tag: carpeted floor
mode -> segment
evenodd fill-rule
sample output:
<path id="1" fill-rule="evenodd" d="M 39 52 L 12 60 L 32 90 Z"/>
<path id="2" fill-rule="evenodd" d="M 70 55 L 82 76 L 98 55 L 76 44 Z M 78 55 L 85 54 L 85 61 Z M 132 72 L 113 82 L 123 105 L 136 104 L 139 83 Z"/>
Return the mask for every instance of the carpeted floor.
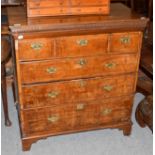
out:
<path id="1" fill-rule="evenodd" d="M 1 127 L 2 139 L 1 141 L 2 155 L 153 155 L 153 137 L 151 132 L 148 127 L 144 128 L 139 127 L 139 126 L 135 120 L 135 109 L 138 103 L 142 100 L 144 96 L 138 93 L 135 97 L 134 106 L 132 117 L 133 125 L 132 132 L 131 136 L 123 136 L 122 132 L 116 129 L 110 130 L 112 129 L 101 130 L 86 132 L 75 134 L 71 134 L 60 136 L 51 137 L 45 140 L 41 140 L 33 144 L 30 151 L 22 152 L 22 148 L 21 146 L 19 129 L 17 116 L 16 109 L 13 104 L 12 93 L 10 89 L 8 92 L 9 102 L 10 116 L 12 123 L 12 127 L 5 127 L 4 124 L 3 111 L 2 114 L 2 123 Z"/>

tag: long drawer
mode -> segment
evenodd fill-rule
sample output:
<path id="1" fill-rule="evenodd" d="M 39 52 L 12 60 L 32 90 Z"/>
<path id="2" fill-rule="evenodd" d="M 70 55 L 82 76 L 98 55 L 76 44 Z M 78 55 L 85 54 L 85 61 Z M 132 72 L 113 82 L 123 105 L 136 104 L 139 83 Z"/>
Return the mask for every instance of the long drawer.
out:
<path id="1" fill-rule="evenodd" d="M 116 76 L 104 78 L 99 77 L 101 78 L 81 79 L 69 81 L 56 82 L 38 85 L 33 85 L 23 86 L 22 88 L 22 92 L 20 97 L 22 98 L 20 105 L 22 109 L 27 108 L 43 107 L 56 105 L 67 104 L 67 102 L 81 102 L 85 100 L 93 100 L 97 98 L 107 98 L 129 94 L 134 93 L 135 90 L 136 74 L 130 74 L 128 75 Z"/>
<path id="2" fill-rule="evenodd" d="M 52 3 L 51 0 L 43 0 L 45 1 L 37 0 L 38 1 L 34 0 L 29 0 L 28 4 L 30 8 L 34 8 L 38 7 L 36 8 L 51 7 L 60 7 L 72 5 L 73 6 L 77 6 L 81 5 L 84 6 L 99 5 L 99 4 L 102 5 L 107 5 L 108 3 L 108 1 L 106 0 L 89 0 L 89 2 L 85 0 L 81 1 L 82 0 L 70 0 L 72 1 L 64 0 L 52 0 Z"/>
<path id="3" fill-rule="evenodd" d="M 40 8 L 30 9 L 28 12 L 28 16 L 30 17 L 45 16 L 49 16 L 66 15 L 75 15 L 92 14 L 108 14 L 109 12 L 109 8 L 107 6 L 109 5 L 103 5 L 101 6 L 96 6 L 98 7 L 94 6 L 92 7 L 90 6 L 89 8 L 84 6 L 82 7 L 73 7 L 69 9 L 69 7 L 62 7 L 46 8 Z"/>
<path id="4" fill-rule="evenodd" d="M 60 80 L 70 79 L 92 77 L 98 76 L 113 75 L 125 73 L 135 72 L 137 71 L 138 63 L 138 55 L 136 54 L 127 54 L 125 55 L 110 55 L 102 56 L 86 57 L 76 58 L 56 59 L 47 61 L 29 62 L 20 63 L 20 76 L 22 84 L 28 84 L 33 83 L 44 82 Z"/>
<path id="5" fill-rule="evenodd" d="M 123 121 L 126 121 L 130 119 L 131 110 L 131 106 L 133 98 L 132 96 L 127 96 L 129 97 L 124 97 L 100 100 L 90 101 L 86 101 L 83 103 L 78 103 L 66 105 L 56 106 L 54 107 L 40 108 L 24 110 L 20 111 L 20 113 L 22 121 L 23 135 L 27 136 L 41 134 L 45 134 L 50 133 L 54 134 L 58 132 L 63 132 L 84 127 L 86 126 L 89 127 L 104 125 Z"/>

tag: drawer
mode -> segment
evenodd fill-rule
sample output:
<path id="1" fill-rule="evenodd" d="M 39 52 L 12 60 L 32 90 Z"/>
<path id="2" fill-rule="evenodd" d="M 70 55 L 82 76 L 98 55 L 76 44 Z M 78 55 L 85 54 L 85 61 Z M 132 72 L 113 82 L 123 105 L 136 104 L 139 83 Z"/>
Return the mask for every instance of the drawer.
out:
<path id="1" fill-rule="evenodd" d="M 130 121 L 132 103 L 133 101 L 133 96 L 126 96 L 124 97 L 112 98 L 101 100 L 97 99 L 93 101 L 85 102 L 75 105 L 77 106 L 82 107 L 78 109 L 75 114 L 75 127 L 84 126 L 89 126 L 95 125 L 93 126 L 100 125 L 104 125 L 116 123 L 123 121 Z"/>
<path id="2" fill-rule="evenodd" d="M 19 40 L 18 43 L 18 59 L 20 60 L 24 60 L 24 61 L 28 60 L 32 60 L 43 59 L 48 58 L 54 56 L 55 51 L 54 46 L 55 43 L 53 39 L 46 39 L 43 38 L 39 39 L 29 39 Z"/>
<path id="3" fill-rule="evenodd" d="M 57 51 L 58 51 L 57 55 L 61 57 L 66 57 L 83 56 L 88 56 L 107 53 L 108 45 L 108 35 L 106 34 L 102 34 L 100 35 L 90 35 L 80 36 L 62 37 L 57 39 L 56 43 Z"/>
<path id="4" fill-rule="evenodd" d="M 42 132 L 42 133 L 51 132 L 53 133 L 58 132 L 65 130 L 72 129 L 75 121 L 74 112 L 74 107 L 71 105 L 67 105 L 69 106 L 50 107 L 44 108 L 31 109 L 20 111 L 20 113 L 22 121 L 23 135 L 28 136 L 28 135 L 37 133 Z"/>
<path id="5" fill-rule="evenodd" d="M 133 101 L 133 96 L 127 97 L 123 96 L 125 97 L 114 98 L 116 99 L 113 98 L 107 99 L 102 102 L 101 103 L 99 109 L 99 122 L 100 124 L 104 124 L 105 126 L 105 124 L 116 123 L 122 121 L 129 121 L 131 116 L 132 107 Z"/>
<path id="6" fill-rule="evenodd" d="M 99 6 L 104 5 L 108 5 L 109 1 L 107 0 L 88 0 L 90 1 L 82 0 L 71 0 L 71 5 L 74 6 L 93 6 L 98 5 Z"/>
<path id="7" fill-rule="evenodd" d="M 72 6 L 91 6 L 100 5 L 98 6 L 103 5 L 108 5 L 108 1 L 102 0 L 89 0 L 89 2 L 87 1 L 75 0 L 71 0 L 70 2 L 67 0 L 52 0 L 52 3 L 50 0 L 38 1 L 33 1 L 33 0 L 28 3 L 29 8 L 41 8 L 56 7 L 68 6 L 69 8 L 70 4 Z"/>
<path id="8" fill-rule="evenodd" d="M 88 14 L 88 15 L 91 14 L 105 14 L 105 15 L 109 14 L 109 7 L 106 7 L 109 5 L 105 6 L 107 5 L 99 5 L 101 6 L 96 6 L 90 7 L 86 6 L 88 7 L 83 6 L 81 7 L 72 7 L 71 10 L 72 14 L 78 15 L 79 13 L 79 15 Z"/>
<path id="9" fill-rule="evenodd" d="M 49 16 L 64 15 L 69 14 L 69 10 L 68 7 L 62 7 L 64 6 L 60 7 L 56 7 L 50 8 L 51 7 L 47 8 L 46 7 L 42 8 L 38 8 L 30 9 L 29 8 L 28 17 L 32 17 L 45 16 Z"/>
<path id="10" fill-rule="evenodd" d="M 136 74 L 131 74 L 127 75 L 117 76 L 103 78 L 99 77 L 97 78 L 83 79 L 68 81 L 50 83 L 38 85 L 33 85 L 23 86 L 22 89 L 22 93 L 20 97 L 22 98 L 22 101 L 20 106 L 22 109 L 25 108 L 45 107 L 47 106 L 60 105 L 69 102 L 88 100 L 93 100 L 97 98 L 106 98 L 124 95 L 130 94 L 134 92 L 135 90 Z"/>
<path id="11" fill-rule="evenodd" d="M 113 98 L 103 100 L 99 100 L 80 102 L 76 102 L 73 104 L 57 106 L 54 107 L 40 108 L 25 110 L 21 111 L 20 113 L 22 120 L 23 135 L 28 136 L 32 135 L 43 134 L 52 133 L 52 134 L 65 132 L 66 131 L 75 130 L 80 128 L 89 127 L 95 127 L 107 124 L 111 124 L 117 122 L 126 121 L 130 120 L 131 108 L 133 97 L 134 96 L 129 96 L 125 97 Z"/>
<path id="12" fill-rule="evenodd" d="M 50 16 L 67 15 L 80 15 L 97 14 L 109 14 L 109 10 L 108 6 L 104 5 L 103 6 L 101 5 L 102 6 L 87 7 L 89 6 L 85 7 L 84 6 L 82 7 L 73 7 L 71 8 L 62 6 L 60 7 L 53 7 L 49 8 L 51 7 L 46 8 L 48 7 L 40 8 L 35 8 L 29 9 L 28 13 L 28 17 L 32 17 L 45 16 Z"/>
<path id="13" fill-rule="evenodd" d="M 101 56 L 90 57 L 72 58 L 60 59 L 56 59 L 49 61 L 28 62 L 21 63 L 20 66 L 20 75 L 21 81 L 23 84 L 27 84 L 41 82 L 45 82 L 58 80 L 71 79 L 87 77 L 92 77 L 104 75 L 113 75 L 132 72 L 136 72 L 137 71 L 138 59 L 138 55 L 134 54 L 130 55 L 129 54 L 125 55 L 119 55 L 111 56 L 113 55 Z"/>
<path id="14" fill-rule="evenodd" d="M 110 41 L 110 52 L 113 53 L 133 53 L 140 52 L 141 46 L 142 37 L 142 33 L 140 32 L 134 32 L 130 33 L 115 33 L 111 34 Z"/>
<path id="15" fill-rule="evenodd" d="M 56 7 L 69 6 L 69 1 L 67 0 L 51 0 L 53 1 L 49 0 L 39 1 L 40 0 L 37 1 L 33 0 L 35 1 L 31 0 L 28 4 L 29 8 L 41 8 Z"/>

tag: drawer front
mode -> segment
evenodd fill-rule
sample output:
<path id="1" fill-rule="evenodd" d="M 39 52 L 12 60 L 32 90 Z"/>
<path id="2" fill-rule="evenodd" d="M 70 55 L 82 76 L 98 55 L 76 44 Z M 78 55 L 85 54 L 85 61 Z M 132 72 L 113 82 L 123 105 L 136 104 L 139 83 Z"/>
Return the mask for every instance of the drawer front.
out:
<path id="1" fill-rule="evenodd" d="M 140 32 L 133 32 L 131 33 L 115 33 L 111 34 L 110 43 L 110 52 L 113 53 L 129 53 L 134 52 L 132 53 L 140 52 L 141 45 L 142 35 Z"/>
<path id="2" fill-rule="evenodd" d="M 22 96 L 21 108 L 29 108 L 40 107 L 56 105 L 60 105 L 61 103 L 68 102 L 80 101 L 87 100 L 93 100 L 97 98 L 106 98 L 124 95 L 130 94 L 134 92 L 135 86 L 136 74 L 130 74 L 128 75 L 116 76 L 104 78 L 98 78 L 74 80 L 70 81 L 62 82 L 57 82 L 39 85 L 26 86 L 22 87 L 22 91 L 21 98 Z"/>
<path id="3" fill-rule="evenodd" d="M 23 134 L 26 136 L 30 134 L 33 134 L 41 132 L 47 133 L 45 132 L 53 132 L 51 133 L 59 132 L 65 130 L 72 129 L 75 121 L 74 112 L 74 108 L 72 105 L 68 105 L 68 106 L 50 107 L 46 108 L 30 109 L 22 111 L 20 111 L 20 113 L 22 121 Z"/>
<path id="4" fill-rule="evenodd" d="M 51 133 L 54 134 L 58 133 L 62 133 L 63 131 L 67 131 L 74 130 L 85 127 L 96 127 L 102 125 L 109 124 L 109 125 L 116 122 L 126 121 L 130 120 L 131 112 L 131 107 L 133 98 L 134 97 L 131 96 L 127 97 L 123 97 L 100 100 L 80 102 L 75 102 L 74 104 L 70 105 L 61 106 L 44 108 L 40 108 L 25 110 L 20 112 L 21 117 L 22 119 L 22 123 L 23 133 L 25 136 L 32 135 Z"/>
<path id="5" fill-rule="evenodd" d="M 106 6 L 102 5 L 99 5 L 101 6 L 96 6 L 90 7 L 86 6 L 88 7 L 83 6 L 81 7 L 72 7 L 71 10 L 71 14 L 79 15 L 78 14 L 80 15 L 85 14 L 103 14 L 101 15 L 105 14 L 109 14 L 109 7 L 105 5 Z"/>
<path id="6" fill-rule="evenodd" d="M 76 78 L 99 76 L 104 75 L 113 75 L 117 74 L 133 72 L 137 71 L 138 59 L 138 55 L 132 54 L 134 55 L 130 55 L 126 54 L 128 55 L 119 55 L 111 56 L 113 55 L 101 56 L 91 57 L 75 58 L 57 59 L 49 61 L 31 62 L 20 63 L 20 67 L 21 81 L 24 85 L 25 84 L 40 82 L 44 82 L 56 80 L 60 80 Z"/>
<path id="7" fill-rule="evenodd" d="M 79 102 L 76 106 L 77 107 L 75 115 L 75 125 L 73 125 L 77 128 L 80 126 L 92 126 L 92 125 L 96 126 L 100 125 L 111 124 L 116 122 L 125 121 L 130 121 L 132 103 L 133 101 L 133 97 L 131 96 L 129 97 L 125 97 L 111 98 L 102 100 L 97 99 L 92 101 Z"/>
<path id="8" fill-rule="evenodd" d="M 65 7 L 61 6 L 63 7 L 43 8 L 39 8 L 41 9 L 37 8 L 29 9 L 28 13 L 28 17 L 46 16 L 50 16 L 63 15 L 75 15 L 92 14 L 108 14 L 109 12 L 109 8 L 107 6 L 85 7 L 76 7 L 68 8 L 70 7 Z"/>
<path id="9" fill-rule="evenodd" d="M 88 0 L 90 1 L 82 0 L 71 0 L 72 7 L 73 6 L 93 6 L 98 5 L 99 6 L 104 5 L 108 5 L 109 1 L 107 0 Z"/>
<path id="10" fill-rule="evenodd" d="M 53 39 L 25 39 L 23 40 L 19 40 L 18 47 L 18 54 L 19 60 L 34 60 L 48 58 L 54 56 L 54 44 L 55 44 Z"/>
<path id="11" fill-rule="evenodd" d="M 39 8 L 41 9 L 37 8 L 33 9 L 29 9 L 28 13 L 28 17 L 44 16 L 49 16 L 64 15 L 69 14 L 69 9 L 66 7 L 56 7 L 50 8 L 51 7 L 47 8 Z"/>
<path id="12" fill-rule="evenodd" d="M 53 1 L 49 0 L 40 1 L 36 1 L 30 0 L 32 1 L 28 2 L 28 7 L 31 8 L 41 8 L 56 7 L 69 6 L 69 1 L 67 0 L 51 0 Z"/>
<path id="13" fill-rule="evenodd" d="M 102 54 L 107 53 L 108 45 L 108 35 L 106 34 L 103 34 L 99 35 L 94 35 L 76 36 L 66 37 L 62 37 L 58 39 L 57 38 L 56 45 L 58 53 L 58 56 L 68 57 L 79 56 L 89 56 L 98 54 Z"/>
<path id="14" fill-rule="evenodd" d="M 104 100 L 103 103 L 100 104 L 99 111 L 99 123 L 102 124 L 107 124 L 116 122 L 125 121 L 129 121 L 131 116 L 132 107 L 133 101 L 133 97 L 119 97 L 121 98 L 112 99 L 114 98 Z"/>
<path id="15" fill-rule="evenodd" d="M 81 0 L 70 0 L 72 1 L 66 0 L 51 0 L 53 1 L 49 0 L 39 1 L 34 1 L 32 0 L 28 2 L 28 7 L 31 8 L 42 8 L 46 7 L 44 8 L 49 7 L 58 7 L 67 6 L 65 7 L 74 6 L 92 6 L 99 5 L 97 6 L 106 5 L 106 7 L 109 3 L 109 1 L 107 0 L 91 0 L 87 1 Z"/>

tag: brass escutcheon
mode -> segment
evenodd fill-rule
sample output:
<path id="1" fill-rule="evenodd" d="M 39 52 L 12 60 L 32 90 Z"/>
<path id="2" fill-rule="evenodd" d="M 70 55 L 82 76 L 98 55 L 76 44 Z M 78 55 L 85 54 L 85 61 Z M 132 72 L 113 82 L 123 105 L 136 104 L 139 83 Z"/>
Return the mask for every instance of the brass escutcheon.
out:
<path id="1" fill-rule="evenodd" d="M 88 40 L 82 39 L 81 40 L 77 40 L 77 44 L 81 46 L 87 46 L 88 42 Z"/>
<path id="2" fill-rule="evenodd" d="M 105 67 L 110 69 L 112 68 L 115 68 L 116 64 L 117 63 L 109 62 L 111 63 L 107 63 L 106 62 Z"/>
<path id="3" fill-rule="evenodd" d="M 113 86 L 109 85 L 105 85 L 104 87 L 103 85 L 103 90 L 110 91 L 113 89 Z"/>
<path id="4" fill-rule="evenodd" d="M 33 43 L 31 44 L 31 48 L 35 50 L 41 50 L 43 46 L 43 44 L 38 42 Z"/>
<path id="5" fill-rule="evenodd" d="M 59 120 L 59 116 L 51 116 L 47 118 L 48 121 L 54 123 L 58 121 Z"/>
<path id="6" fill-rule="evenodd" d="M 80 61 L 79 59 L 77 63 L 82 67 L 86 65 L 87 61 L 85 59 L 81 58 Z"/>
<path id="7" fill-rule="evenodd" d="M 54 67 L 50 67 L 45 70 L 50 74 L 52 74 L 56 72 L 58 70 Z"/>
<path id="8" fill-rule="evenodd" d="M 48 93 L 48 97 L 52 98 L 56 98 L 59 94 L 59 92 L 57 91 L 53 91 Z"/>
<path id="9" fill-rule="evenodd" d="M 126 37 L 121 37 L 120 40 L 121 43 L 125 44 L 129 44 L 130 42 L 130 37 L 128 36 L 124 36 Z"/>
<path id="10" fill-rule="evenodd" d="M 85 108 L 85 104 L 83 103 L 79 103 L 81 104 L 77 104 L 76 109 L 77 110 L 83 110 Z"/>
<path id="11" fill-rule="evenodd" d="M 105 116 L 111 113 L 112 111 L 113 110 L 106 108 L 108 109 L 103 109 L 101 113 L 104 117 Z"/>

